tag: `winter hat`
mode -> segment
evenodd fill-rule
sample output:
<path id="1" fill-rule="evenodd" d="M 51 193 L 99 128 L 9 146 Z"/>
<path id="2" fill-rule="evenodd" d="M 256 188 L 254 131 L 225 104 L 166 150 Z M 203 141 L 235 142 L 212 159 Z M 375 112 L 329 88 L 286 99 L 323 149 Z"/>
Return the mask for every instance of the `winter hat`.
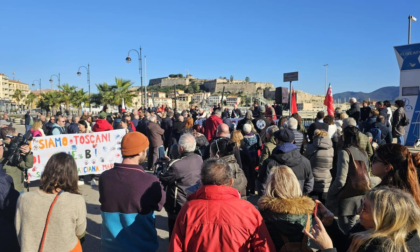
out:
<path id="1" fill-rule="evenodd" d="M 298 121 L 294 118 L 292 117 L 288 119 L 288 123 L 287 124 L 289 128 L 293 130 L 293 129 L 296 130 L 298 125 Z"/>
<path id="2" fill-rule="evenodd" d="M 250 133 L 252 128 L 250 124 L 247 123 L 243 125 L 243 131 L 245 134 L 249 134 Z"/>
<path id="3" fill-rule="evenodd" d="M 259 106 L 259 112 L 261 113 L 265 113 L 266 111 L 265 106 Z"/>
<path id="4" fill-rule="evenodd" d="M 286 142 L 290 143 L 294 141 L 294 135 L 293 131 L 287 128 L 282 128 L 274 133 L 274 137 L 280 141 L 285 142 Z"/>
<path id="5" fill-rule="evenodd" d="M 350 117 L 348 118 L 347 118 L 343 120 L 342 129 L 344 129 L 349 126 L 357 127 L 355 126 L 357 126 L 357 124 L 354 118 Z"/>
<path id="6" fill-rule="evenodd" d="M 121 151 L 123 156 L 132 156 L 137 155 L 142 152 L 149 147 L 149 141 L 147 137 L 143 134 L 139 132 L 130 132 L 125 135 L 122 140 L 121 145 Z"/>

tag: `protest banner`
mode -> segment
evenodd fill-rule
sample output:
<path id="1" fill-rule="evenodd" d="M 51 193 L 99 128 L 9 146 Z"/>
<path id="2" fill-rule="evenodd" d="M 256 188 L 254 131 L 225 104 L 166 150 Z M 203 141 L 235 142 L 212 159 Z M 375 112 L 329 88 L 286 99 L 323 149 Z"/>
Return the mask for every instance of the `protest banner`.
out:
<path id="1" fill-rule="evenodd" d="M 122 161 L 121 148 L 121 142 L 123 137 L 127 132 L 123 129 L 117 130 L 82 134 L 68 134 L 39 137 L 34 137 L 31 143 L 30 142 L 34 158 L 34 164 L 32 168 L 28 170 L 28 176 L 30 181 L 39 180 L 47 162 L 52 155 L 59 152 L 64 152 L 72 155 L 76 162 L 79 175 L 95 174 L 99 174 L 106 170 L 111 169 L 114 164 Z"/>

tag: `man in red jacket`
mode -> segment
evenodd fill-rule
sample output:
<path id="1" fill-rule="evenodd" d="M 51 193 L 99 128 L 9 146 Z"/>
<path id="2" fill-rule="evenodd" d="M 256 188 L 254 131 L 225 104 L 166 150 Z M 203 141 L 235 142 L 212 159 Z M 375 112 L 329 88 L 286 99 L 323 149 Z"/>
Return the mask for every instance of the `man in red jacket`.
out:
<path id="1" fill-rule="evenodd" d="M 239 192 L 232 187 L 233 181 L 233 171 L 226 162 L 221 159 L 208 159 L 203 164 L 201 172 L 201 181 L 203 185 L 193 194 L 187 199 L 189 200 L 182 208 L 177 218 L 171 239 L 169 251 L 275 251 L 275 248 L 266 226 L 258 210 L 250 202 L 240 199 Z"/>
<path id="2" fill-rule="evenodd" d="M 99 117 L 96 122 L 94 126 L 93 125 L 92 130 L 93 132 L 97 132 L 108 131 L 113 130 L 113 128 L 111 124 L 105 119 L 104 115 L 99 115 Z"/>
<path id="3" fill-rule="evenodd" d="M 221 118 L 221 110 L 217 109 L 216 109 L 213 115 L 210 116 L 205 122 L 205 131 L 204 135 L 205 135 L 208 141 L 212 141 L 210 140 L 214 137 L 218 125 L 223 123 L 223 122 Z"/>

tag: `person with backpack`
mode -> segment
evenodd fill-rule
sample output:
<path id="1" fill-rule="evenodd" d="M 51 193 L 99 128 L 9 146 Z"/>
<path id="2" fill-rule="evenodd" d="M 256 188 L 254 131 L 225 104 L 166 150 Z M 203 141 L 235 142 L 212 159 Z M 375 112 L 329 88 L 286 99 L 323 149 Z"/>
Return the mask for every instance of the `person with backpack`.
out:
<path id="1" fill-rule="evenodd" d="M 296 251 L 309 252 L 313 250 L 308 245 L 308 238 L 303 234 L 302 230 L 309 230 L 315 205 L 315 202 L 307 196 L 303 196 L 299 182 L 292 169 L 286 166 L 277 166 L 272 168 L 270 175 L 267 181 L 265 195 L 261 197 L 258 203 L 258 207 L 273 241 L 277 251 Z"/>
<path id="2" fill-rule="evenodd" d="M 394 111 L 392 118 L 392 136 L 397 138 L 397 143 L 403 145 L 405 144 L 404 139 L 405 134 L 406 134 L 405 130 L 405 126 L 409 126 L 409 121 L 407 117 L 406 116 L 404 108 L 405 104 L 403 100 L 397 100 L 396 99 L 395 104 L 397 106 L 397 110 Z"/>

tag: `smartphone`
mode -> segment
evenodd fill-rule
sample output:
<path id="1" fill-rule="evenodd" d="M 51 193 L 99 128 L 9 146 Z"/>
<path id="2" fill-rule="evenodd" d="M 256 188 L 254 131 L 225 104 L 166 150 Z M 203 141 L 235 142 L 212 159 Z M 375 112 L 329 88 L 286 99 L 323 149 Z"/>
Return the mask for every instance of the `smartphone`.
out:
<path id="1" fill-rule="evenodd" d="M 319 203 L 320 202 L 316 202 L 316 204 L 314 208 L 314 216 L 317 216 L 317 211 Z"/>

